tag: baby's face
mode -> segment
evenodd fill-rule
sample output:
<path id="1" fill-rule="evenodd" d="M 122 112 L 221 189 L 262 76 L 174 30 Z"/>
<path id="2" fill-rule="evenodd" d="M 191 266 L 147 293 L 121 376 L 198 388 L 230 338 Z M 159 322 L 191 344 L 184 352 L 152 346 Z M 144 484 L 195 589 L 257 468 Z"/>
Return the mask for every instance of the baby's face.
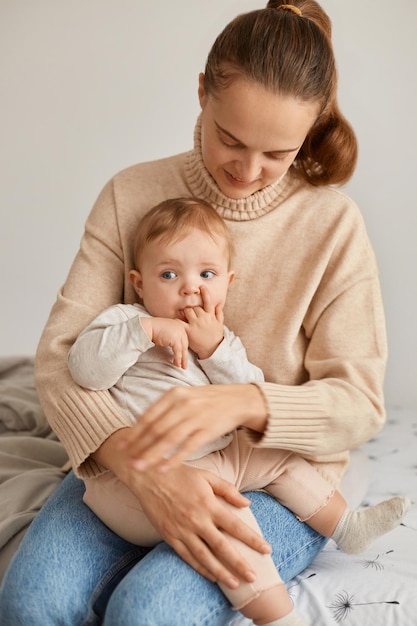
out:
<path id="1" fill-rule="evenodd" d="M 225 303 L 228 287 L 234 275 L 229 269 L 228 249 L 225 241 L 220 238 L 213 239 L 198 229 L 194 229 L 181 240 L 172 242 L 163 242 L 155 240 L 147 244 L 142 257 L 139 275 L 135 288 L 142 299 L 147 310 L 152 316 L 185 320 L 184 308 L 202 306 L 201 285 L 206 286 L 211 302 L 214 306 Z"/>

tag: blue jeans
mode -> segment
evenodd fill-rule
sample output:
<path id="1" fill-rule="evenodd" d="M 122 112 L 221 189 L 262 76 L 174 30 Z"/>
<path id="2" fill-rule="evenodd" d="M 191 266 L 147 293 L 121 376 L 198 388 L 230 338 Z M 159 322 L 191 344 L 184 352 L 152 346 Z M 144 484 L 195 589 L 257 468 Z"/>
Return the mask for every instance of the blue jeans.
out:
<path id="1" fill-rule="evenodd" d="M 70 473 L 53 493 L 29 528 L 5 576 L 0 592 L 0 624 L 8 626 L 121 626 L 227 626 L 236 615 L 218 587 L 200 576 L 189 566 L 166 544 L 162 543 L 150 550 L 135 546 L 121 539 L 103 525 L 82 501 L 84 483 Z M 265 537 L 273 547 L 273 557 L 282 579 L 286 582 L 307 567 L 328 541 L 304 524 L 297 521 L 293 515 L 268 495 L 260 492 L 251 492 L 252 508 Z"/>

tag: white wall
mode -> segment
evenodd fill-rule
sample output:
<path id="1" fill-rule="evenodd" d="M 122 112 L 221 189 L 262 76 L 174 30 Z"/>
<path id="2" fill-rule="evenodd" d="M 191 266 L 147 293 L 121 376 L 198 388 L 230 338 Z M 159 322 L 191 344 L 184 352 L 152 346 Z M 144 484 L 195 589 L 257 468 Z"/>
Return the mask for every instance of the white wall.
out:
<path id="1" fill-rule="evenodd" d="M 33 354 L 59 285 L 63 282 L 81 237 L 84 220 L 100 188 L 113 173 L 132 163 L 185 150 L 192 146 L 192 133 L 198 109 L 196 92 L 198 71 L 202 71 L 209 46 L 223 25 L 238 13 L 263 6 L 258 0 L 93 0 L 0 0 L 0 282 L 1 304 L 0 355 Z M 416 0 L 322 0 L 334 25 L 334 39 L 340 74 L 340 100 L 342 108 L 355 127 L 360 141 L 359 169 L 347 189 L 361 207 L 379 260 L 390 342 L 390 358 L 386 386 L 387 401 L 392 404 L 417 405 L 416 365 L 417 339 L 416 164 L 414 153 L 416 144 L 417 8 Z"/>

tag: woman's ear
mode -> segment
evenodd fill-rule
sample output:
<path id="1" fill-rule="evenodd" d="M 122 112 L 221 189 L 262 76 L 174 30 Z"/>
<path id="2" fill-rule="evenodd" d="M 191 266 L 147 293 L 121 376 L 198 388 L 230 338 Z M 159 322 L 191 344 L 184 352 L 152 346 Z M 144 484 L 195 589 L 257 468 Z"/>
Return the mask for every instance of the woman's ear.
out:
<path id="1" fill-rule="evenodd" d="M 198 85 L 198 96 L 200 105 L 202 109 L 203 109 L 207 100 L 207 98 L 204 86 L 204 74 L 200 72 L 199 76 Z"/>
<path id="2" fill-rule="evenodd" d="M 129 273 L 129 278 L 135 291 L 140 298 L 142 298 L 143 294 L 143 283 L 141 273 L 137 270 L 131 270 Z"/>

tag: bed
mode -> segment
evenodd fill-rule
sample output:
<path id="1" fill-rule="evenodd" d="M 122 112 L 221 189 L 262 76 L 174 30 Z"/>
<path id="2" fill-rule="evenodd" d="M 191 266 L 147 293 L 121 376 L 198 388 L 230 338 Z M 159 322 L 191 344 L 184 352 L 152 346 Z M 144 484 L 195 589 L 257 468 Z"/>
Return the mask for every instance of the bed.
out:
<path id="1" fill-rule="evenodd" d="M 333 542 L 329 542 L 323 551 L 305 571 L 288 584 L 288 590 L 298 611 L 312 626 L 417 626 L 417 410 L 389 406 L 387 424 L 380 434 L 352 454 L 354 469 L 343 482 L 345 496 L 352 506 L 358 506 L 357 497 L 363 488 L 362 506 L 372 505 L 397 494 L 408 494 L 412 504 L 401 526 L 375 541 L 367 551 L 359 555 L 348 555 L 340 552 Z M 249 626 L 253 622 L 237 617 L 232 626 Z"/>
<path id="2" fill-rule="evenodd" d="M 358 556 L 343 555 L 331 541 L 309 568 L 287 585 L 299 613 L 313 626 L 415 626 L 417 622 L 417 427 L 417 410 L 389 406 L 387 424 L 383 432 L 354 453 L 354 470 L 347 474 L 343 486 L 352 506 L 359 504 L 351 494 L 360 494 L 363 506 L 373 504 L 394 494 L 407 494 L 413 503 L 401 526 L 378 540 L 364 553 Z M 68 459 L 64 449 L 50 430 L 38 402 L 33 379 L 33 358 L 29 357 L 0 358 L 0 579 L 28 526 L 47 498 L 65 475 Z M 232 626 L 249 626 L 250 622 L 237 614 Z"/>

